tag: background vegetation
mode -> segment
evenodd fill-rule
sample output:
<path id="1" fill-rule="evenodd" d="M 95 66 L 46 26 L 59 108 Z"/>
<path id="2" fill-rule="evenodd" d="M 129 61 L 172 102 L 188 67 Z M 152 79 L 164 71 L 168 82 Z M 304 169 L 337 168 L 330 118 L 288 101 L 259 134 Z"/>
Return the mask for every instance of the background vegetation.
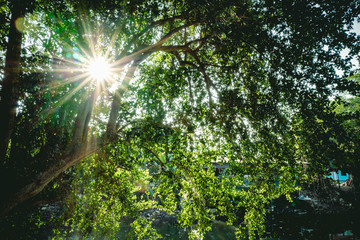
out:
<path id="1" fill-rule="evenodd" d="M 33 206 L 44 202 L 61 201 L 63 214 L 58 218 L 68 231 L 80 231 L 82 236 L 114 236 L 123 217 L 133 219 L 134 238 L 158 237 L 149 220 L 139 213 L 154 208 L 177 214 L 181 226 L 193 228 L 189 238 L 198 238 L 211 228 L 212 220 L 219 215 L 237 228 L 237 235 L 254 239 L 264 233 L 265 206 L 273 199 L 285 195 L 290 199 L 290 193 L 298 189 L 298 183 L 312 181 L 315 176 L 323 176 L 331 168 L 343 168 L 353 173 L 357 194 L 360 185 L 358 105 L 359 83 L 350 60 L 359 56 L 360 38 L 351 31 L 355 20 L 359 19 L 360 7 L 357 0 L 318 1 L 293 1 L 247 0 L 121 1 L 14 0 L 0 2 L 0 18 L 1 86 L 0 185 L 1 191 L 0 208 L 3 219 L 11 219 L 22 206 Z M 103 55 L 111 65 L 112 75 L 100 82 L 90 76 L 86 68 L 89 60 Z M 214 163 L 227 166 L 221 177 L 217 176 Z M 244 189 L 244 175 L 251 183 Z M 54 234 L 69 234 L 60 230 Z M 304 163 L 309 166 L 305 172 Z"/>

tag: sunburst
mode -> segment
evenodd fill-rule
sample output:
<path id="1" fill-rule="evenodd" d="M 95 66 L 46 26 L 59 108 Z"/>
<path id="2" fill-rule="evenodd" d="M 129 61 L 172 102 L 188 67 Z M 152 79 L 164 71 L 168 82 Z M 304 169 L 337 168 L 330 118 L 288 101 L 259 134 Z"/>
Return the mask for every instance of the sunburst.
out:
<path id="1" fill-rule="evenodd" d="M 81 20 L 79 31 L 84 38 L 82 42 L 68 42 L 59 40 L 56 42 L 58 47 L 62 47 L 61 51 L 55 50 L 50 53 L 53 60 L 53 64 L 49 70 L 56 76 L 50 84 L 52 95 L 55 96 L 59 93 L 57 100 L 54 104 L 43 110 L 42 114 L 47 118 L 56 109 L 72 99 L 75 99 L 74 107 L 87 99 L 91 95 L 95 95 L 94 99 L 100 96 L 102 100 L 107 101 L 109 97 L 119 85 L 124 76 L 124 67 L 126 71 L 126 64 L 120 63 L 115 57 L 117 51 L 114 50 L 115 41 L 121 30 L 121 29 L 115 29 L 113 34 L 108 38 L 109 34 L 104 34 L 99 26 L 97 22 L 93 22 L 87 17 Z M 97 28 L 97 31 L 92 30 Z"/>
<path id="2" fill-rule="evenodd" d="M 111 80 L 113 73 L 111 66 L 106 58 L 102 56 L 97 56 L 96 58 L 90 59 L 86 65 L 86 70 L 89 75 L 90 78 L 100 83 L 104 81 L 108 81 Z"/>

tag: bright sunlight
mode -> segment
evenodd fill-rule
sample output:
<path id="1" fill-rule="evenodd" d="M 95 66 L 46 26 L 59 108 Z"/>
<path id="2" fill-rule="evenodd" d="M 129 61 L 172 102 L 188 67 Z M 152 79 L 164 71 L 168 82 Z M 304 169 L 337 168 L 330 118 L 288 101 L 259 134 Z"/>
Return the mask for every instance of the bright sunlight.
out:
<path id="1" fill-rule="evenodd" d="M 87 70 L 90 76 L 90 77 L 99 82 L 101 82 L 110 78 L 111 76 L 111 69 L 110 65 L 107 60 L 103 57 L 100 56 L 93 59 L 88 63 Z"/>

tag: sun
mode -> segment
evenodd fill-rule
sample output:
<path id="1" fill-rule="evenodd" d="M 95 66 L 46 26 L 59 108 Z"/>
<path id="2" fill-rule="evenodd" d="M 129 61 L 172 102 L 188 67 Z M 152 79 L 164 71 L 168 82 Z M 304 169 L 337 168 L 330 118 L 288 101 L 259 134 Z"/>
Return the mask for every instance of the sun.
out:
<path id="1" fill-rule="evenodd" d="M 102 56 L 98 56 L 90 60 L 87 65 L 87 72 L 91 78 L 97 81 L 98 82 L 102 82 L 111 78 L 112 72 L 111 66 L 106 58 Z"/>

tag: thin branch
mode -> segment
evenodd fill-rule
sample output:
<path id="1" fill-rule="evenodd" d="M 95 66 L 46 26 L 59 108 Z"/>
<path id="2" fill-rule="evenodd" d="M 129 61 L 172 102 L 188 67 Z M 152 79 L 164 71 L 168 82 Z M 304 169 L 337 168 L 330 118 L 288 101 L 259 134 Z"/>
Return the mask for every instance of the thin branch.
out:
<path id="1" fill-rule="evenodd" d="M 219 65 L 208 63 L 204 63 L 205 66 L 208 66 L 217 68 L 221 68 L 234 69 L 238 67 L 234 65 L 235 66 L 227 66 Z"/>
<path id="2" fill-rule="evenodd" d="M 194 63 L 186 61 L 187 60 L 183 61 L 181 58 L 178 52 L 175 52 L 173 53 L 175 57 L 178 61 L 180 65 L 189 65 L 197 69 L 198 69 L 198 65 L 197 67 Z M 189 78 L 187 78 L 187 79 L 189 86 L 190 96 L 189 96 L 192 102 L 193 102 L 193 95 L 191 82 Z"/>
<path id="3" fill-rule="evenodd" d="M 105 151 L 101 151 L 102 155 L 102 158 L 112 165 L 115 169 L 119 169 L 118 168 L 128 171 L 131 171 L 128 169 L 117 165 L 109 159 L 107 158 L 104 152 Z"/>
<path id="4" fill-rule="evenodd" d="M 162 19 L 151 23 L 151 24 L 146 27 L 139 33 L 134 36 L 135 39 L 139 38 L 142 35 L 151 29 L 157 26 L 161 26 L 168 22 L 173 22 L 175 20 L 179 19 L 183 19 L 183 15 L 179 15 L 169 18 Z"/>
<path id="5" fill-rule="evenodd" d="M 166 166 L 165 165 L 157 155 L 157 154 L 152 151 L 152 150 L 148 148 L 143 145 L 139 144 L 137 144 L 138 146 L 143 148 L 154 156 L 162 166 L 165 170 L 166 168 Z"/>
<path id="6" fill-rule="evenodd" d="M 176 45 L 162 46 L 158 47 L 158 50 L 162 51 L 171 52 L 179 50 L 188 51 L 189 48 L 192 44 L 200 42 L 200 45 L 194 50 L 191 51 L 197 52 L 203 45 L 206 41 L 206 40 L 210 38 L 210 36 L 206 36 L 206 37 L 198 39 L 196 39 L 192 41 L 188 42 L 183 45 Z"/>
<path id="7" fill-rule="evenodd" d="M 205 81 L 206 87 L 209 97 L 209 103 L 210 113 L 212 117 L 212 115 L 211 111 L 213 103 L 212 99 L 212 95 L 210 89 L 210 85 L 214 86 L 211 81 L 210 77 L 207 75 L 204 64 L 201 61 L 195 52 L 190 48 L 188 48 L 187 52 L 193 57 L 198 64 L 199 66 L 199 68 L 203 76 Z M 215 90 L 217 90 L 216 87 Z"/>

